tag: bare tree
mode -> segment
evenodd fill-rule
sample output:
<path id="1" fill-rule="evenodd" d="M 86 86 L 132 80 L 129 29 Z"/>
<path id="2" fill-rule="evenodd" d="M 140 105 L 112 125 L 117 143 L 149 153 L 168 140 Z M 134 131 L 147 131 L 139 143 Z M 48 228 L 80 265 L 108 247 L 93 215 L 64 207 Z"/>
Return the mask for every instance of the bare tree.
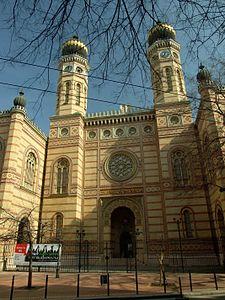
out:
<path id="1" fill-rule="evenodd" d="M 28 278 L 27 287 L 30 288 L 32 287 L 32 253 L 33 245 L 37 238 L 37 229 L 35 225 L 37 222 L 34 217 L 37 207 L 30 208 L 32 209 L 23 210 L 23 216 L 21 217 L 7 209 L 1 208 L 0 225 L 2 229 L 0 235 L 0 242 L 3 246 L 3 258 L 5 265 L 5 253 L 4 249 L 6 244 L 11 245 L 13 248 L 17 242 L 19 244 L 25 243 L 29 244 L 28 257 L 29 262 L 28 271 Z M 49 226 L 47 229 L 47 224 L 45 224 L 45 230 L 49 230 Z"/>
<path id="2" fill-rule="evenodd" d="M 198 61 L 202 50 L 207 51 L 209 55 L 217 56 L 224 43 L 224 24 L 225 8 L 222 0 L 174 0 L 166 1 L 122 0 L 112 1 L 108 0 L 92 1 L 61 0 L 57 1 L 30 0 L 8 0 L 7 5 L 1 2 L 0 6 L 3 12 L 1 19 L 1 28 L 8 28 L 11 34 L 11 43 L 8 53 L 12 60 L 18 59 L 27 62 L 42 61 L 47 68 L 41 70 L 37 77 L 41 78 L 46 75 L 47 80 L 46 89 L 49 85 L 49 67 L 58 57 L 63 40 L 77 33 L 90 49 L 90 62 L 92 66 L 91 73 L 99 75 L 103 80 L 115 77 L 122 81 L 121 90 L 125 88 L 127 83 L 132 82 L 133 78 L 140 80 L 148 82 L 149 65 L 146 58 L 147 38 L 147 31 L 159 20 L 173 24 L 178 33 L 182 32 L 189 47 L 187 57 L 194 58 Z M 31 81 L 31 85 L 35 82 Z"/>

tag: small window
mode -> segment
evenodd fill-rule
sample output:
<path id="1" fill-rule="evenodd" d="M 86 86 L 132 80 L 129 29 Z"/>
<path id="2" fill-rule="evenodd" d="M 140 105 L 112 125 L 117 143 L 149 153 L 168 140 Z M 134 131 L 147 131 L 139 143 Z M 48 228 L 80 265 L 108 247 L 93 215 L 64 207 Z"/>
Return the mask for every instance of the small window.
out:
<path id="1" fill-rule="evenodd" d="M 53 218 L 53 236 L 52 236 L 53 238 L 58 240 L 59 242 L 62 238 L 63 222 L 63 215 L 60 213 L 56 213 Z"/>
<path id="2" fill-rule="evenodd" d="M 68 192 L 68 188 L 69 174 L 69 163 L 67 159 L 60 159 L 57 164 L 57 190 L 56 188 L 57 194 L 64 194 Z"/>
<path id="3" fill-rule="evenodd" d="M 29 153 L 26 160 L 25 174 L 24 185 L 27 188 L 33 190 L 34 188 L 35 179 L 36 167 L 36 158 L 33 152 L 29 152 Z"/>
<path id="4" fill-rule="evenodd" d="M 65 104 L 69 103 L 69 99 L 71 87 L 71 82 L 69 81 L 66 82 L 65 91 Z"/>
<path id="5" fill-rule="evenodd" d="M 175 186 L 180 187 L 182 187 L 188 185 L 189 183 L 190 176 L 189 175 L 189 168 L 187 157 L 184 152 L 185 151 L 177 150 L 175 151 L 173 151 L 171 155 L 172 163 L 173 175 Z"/>
<path id="6" fill-rule="evenodd" d="M 82 73 L 83 72 L 82 68 L 78 67 L 76 69 L 77 74 L 78 73 Z"/>
<path id="7" fill-rule="evenodd" d="M 154 88 L 155 94 L 156 96 L 160 95 L 162 88 L 161 89 L 162 84 L 160 76 L 156 74 L 155 76 L 154 74 Z"/>
<path id="8" fill-rule="evenodd" d="M 81 85 L 82 84 L 78 83 L 76 85 L 76 105 L 80 105 L 81 99 Z"/>
<path id="9" fill-rule="evenodd" d="M 30 225 L 29 221 L 27 217 L 23 217 L 25 218 L 22 218 L 20 222 L 19 221 L 18 230 L 17 239 L 17 243 L 29 243 L 30 241 Z"/>
<path id="10" fill-rule="evenodd" d="M 179 91 L 182 93 L 184 93 L 183 84 L 182 80 L 181 71 L 177 69 L 177 74 L 179 87 Z"/>
<path id="11" fill-rule="evenodd" d="M 167 86 L 167 90 L 168 92 L 173 91 L 172 78 L 172 68 L 170 67 L 166 67 L 165 70 L 166 74 Z"/>
<path id="12" fill-rule="evenodd" d="M 182 213 L 182 220 L 183 224 L 184 236 L 187 238 L 193 238 L 194 236 L 194 225 L 193 214 L 191 210 L 189 209 L 184 209 Z"/>

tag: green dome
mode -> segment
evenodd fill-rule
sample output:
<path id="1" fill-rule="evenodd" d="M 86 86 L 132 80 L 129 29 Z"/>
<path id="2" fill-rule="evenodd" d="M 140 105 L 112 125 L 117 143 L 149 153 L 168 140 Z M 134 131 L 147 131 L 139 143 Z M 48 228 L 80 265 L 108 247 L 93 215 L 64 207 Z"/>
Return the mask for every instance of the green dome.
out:
<path id="1" fill-rule="evenodd" d="M 26 99 L 25 99 L 23 91 L 20 91 L 18 96 L 15 97 L 14 102 L 14 106 L 18 106 L 25 107 L 26 103 Z"/>
<path id="2" fill-rule="evenodd" d="M 86 46 L 80 41 L 79 41 L 77 36 L 74 36 L 64 43 L 62 49 L 62 56 L 67 55 L 76 54 L 86 59 L 87 58 L 88 50 Z"/>
<path id="3" fill-rule="evenodd" d="M 159 40 L 164 40 L 171 39 L 175 40 L 176 39 L 176 35 L 175 31 L 172 26 L 166 23 L 164 23 L 158 22 L 155 26 L 151 28 L 148 34 L 148 38 L 149 46 L 150 46 L 155 42 Z"/>
<path id="4" fill-rule="evenodd" d="M 206 68 L 201 64 L 199 67 L 200 70 L 199 71 L 197 75 L 197 80 L 199 83 L 206 82 L 210 82 L 211 80 L 211 75 L 207 68 Z"/>

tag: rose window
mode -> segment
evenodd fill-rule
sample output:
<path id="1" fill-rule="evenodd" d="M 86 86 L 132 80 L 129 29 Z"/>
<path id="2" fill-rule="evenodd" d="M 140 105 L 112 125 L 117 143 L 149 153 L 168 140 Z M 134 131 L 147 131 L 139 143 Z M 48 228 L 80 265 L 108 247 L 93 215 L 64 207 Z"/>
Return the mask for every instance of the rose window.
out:
<path id="1" fill-rule="evenodd" d="M 131 135 L 135 135 L 137 131 L 135 127 L 130 127 L 129 130 L 129 134 Z"/>
<path id="2" fill-rule="evenodd" d="M 61 136 L 64 137 L 69 135 L 69 132 L 68 128 L 65 127 L 61 129 Z"/>
<path id="3" fill-rule="evenodd" d="M 119 128 L 116 130 L 116 135 L 118 136 L 122 136 L 124 132 L 123 129 Z"/>
<path id="4" fill-rule="evenodd" d="M 151 134 L 153 131 L 153 130 L 152 126 L 145 126 L 144 128 L 144 132 L 147 134 Z"/>
<path id="5" fill-rule="evenodd" d="M 176 125 L 180 123 L 180 119 L 179 116 L 175 115 L 174 115 L 170 117 L 170 121 L 171 125 Z"/>
<path id="6" fill-rule="evenodd" d="M 111 135 L 111 134 L 110 130 L 104 130 L 103 135 L 105 138 L 109 138 Z"/>
<path id="7" fill-rule="evenodd" d="M 92 131 L 90 131 L 89 134 L 89 138 L 94 139 L 96 136 L 96 132 Z"/>
<path id="8" fill-rule="evenodd" d="M 137 163 L 135 158 L 132 154 L 125 152 L 118 152 L 113 154 L 112 154 L 106 162 L 105 170 L 108 176 L 112 179 L 116 181 L 123 181 L 131 178 L 135 173 L 137 169 Z"/>

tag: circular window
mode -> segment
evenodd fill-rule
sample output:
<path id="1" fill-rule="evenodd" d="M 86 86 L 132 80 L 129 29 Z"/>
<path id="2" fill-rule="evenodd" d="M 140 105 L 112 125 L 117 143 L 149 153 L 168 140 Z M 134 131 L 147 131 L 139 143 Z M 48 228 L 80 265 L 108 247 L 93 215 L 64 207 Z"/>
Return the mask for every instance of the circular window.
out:
<path id="1" fill-rule="evenodd" d="M 129 135 L 133 135 L 136 134 L 137 131 L 135 127 L 130 127 L 129 130 Z"/>
<path id="2" fill-rule="evenodd" d="M 144 127 L 144 132 L 148 134 L 152 133 L 153 131 L 153 130 L 152 126 L 148 126 L 150 125 Z"/>
<path id="3" fill-rule="evenodd" d="M 77 73 L 82 73 L 83 70 L 81 69 L 83 68 L 77 67 L 76 70 Z"/>
<path id="4" fill-rule="evenodd" d="M 96 136 L 96 132 L 92 131 L 90 132 L 89 133 L 89 138 L 94 139 Z"/>
<path id="5" fill-rule="evenodd" d="M 180 123 L 180 119 L 179 116 L 175 115 L 170 117 L 170 122 L 172 125 L 176 125 Z"/>
<path id="6" fill-rule="evenodd" d="M 121 136 L 125 133 L 124 132 L 122 128 L 118 128 L 117 130 L 116 128 L 116 134 L 117 136 Z"/>
<path id="7" fill-rule="evenodd" d="M 117 152 L 111 155 L 107 160 L 105 166 L 105 171 L 108 176 L 112 179 L 119 182 L 124 181 L 129 179 L 136 173 L 137 169 L 137 162 L 135 157 L 131 154 L 127 152 L 124 152 L 120 151 L 122 152 Z"/>
<path id="8" fill-rule="evenodd" d="M 106 139 L 107 138 L 111 136 L 111 134 L 110 130 L 104 130 L 103 135 Z"/>
<path id="9" fill-rule="evenodd" d="M 62 128 L 61 131 L 61 136 L 64 136 L 62 137 L 67 136 L 68 136 L 69 132 L 68 128 Z"/>

